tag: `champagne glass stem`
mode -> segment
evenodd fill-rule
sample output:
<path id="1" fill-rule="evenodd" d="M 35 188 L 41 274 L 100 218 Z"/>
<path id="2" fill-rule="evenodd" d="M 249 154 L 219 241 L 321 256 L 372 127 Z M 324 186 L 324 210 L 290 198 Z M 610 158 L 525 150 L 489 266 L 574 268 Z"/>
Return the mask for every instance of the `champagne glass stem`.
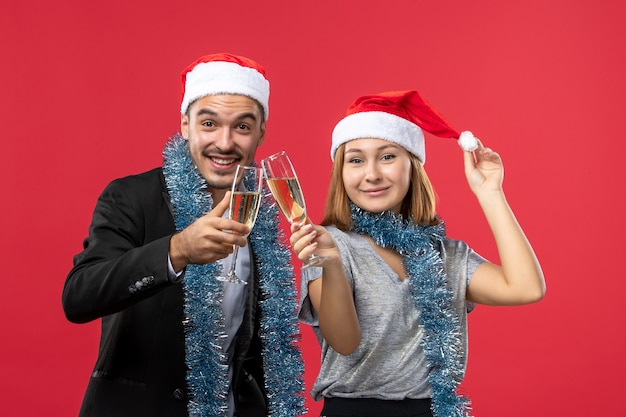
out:
<path id="1" fill-rule="evenodd" d="M 322 262 L 326 258 L 321 257 L 315 253 L 314 253 L 309 256 L 307 262 L 302 265 L 301 269 L 305 269 L 311 267 L 316 266 Z"/>
<path id="2" fill-rule="evenodd" d="M 236 263 L 239 247 L 240 246 L 234 245 L 233 246 L 233 251 L 231 259 L 231 263 L 229 271 L 227 275 L 228 278 L 235 278 L 236 276 L 235 267 L 236 269 Z"/>
<path id="3" fill-rule="evenodd" d="M 239 246 L 233 244 L 233 252 L 231 256 L 231 261 L 228 273 L 222 277 L 217 277 L 218 280 L 233 283 L 242 284 L 246 285 L 248 283 L 242 280 L 237 276 L 236 271 L 236 262 L 239 250 Z"/>
<path id="4" fill-rule="evenodd" d="M 321 257 L 314 252 L 309 256 L 307 260 L 301 267 L 301 269 L 305 269 L 310 267 L 317 266 L 325 260 L 326 260 L 326 257 Z M 307 218 L 305 214 L 305 220 L 300 223 L 300 226 L 304 226 L 307 222 L 308 216 Z"/>

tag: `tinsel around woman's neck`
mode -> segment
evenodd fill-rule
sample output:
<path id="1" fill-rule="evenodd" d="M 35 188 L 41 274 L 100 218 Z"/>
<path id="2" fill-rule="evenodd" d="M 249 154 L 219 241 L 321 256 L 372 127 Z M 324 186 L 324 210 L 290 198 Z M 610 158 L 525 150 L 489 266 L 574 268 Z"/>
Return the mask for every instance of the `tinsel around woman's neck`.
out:
<path id="1" fill-rule="evenodd" d="M 444 223 L 432 226 L 416 224 L 411 218 L 405 219 L 400 215 L 389 211 L 378 213 L 370 213 L 351 203 L 351 210 L 354 232 L 370 236 L 379 247 L 394 249 L 401 255 L 420 320 L 420 326 L 424 329 L 422 343 L 425 357 L 430 369 L 428 378 L 432 391 L 432 410 L 435 417 L 469 417 L 470 408 L 468 399 L 457 394 L 457 390 L 464 374 L 463 342 L 459 319 L 456 314 L 453 303 L 453 292 L 446 282 L 446 277 L 439 249 L 445 234 Z"/>

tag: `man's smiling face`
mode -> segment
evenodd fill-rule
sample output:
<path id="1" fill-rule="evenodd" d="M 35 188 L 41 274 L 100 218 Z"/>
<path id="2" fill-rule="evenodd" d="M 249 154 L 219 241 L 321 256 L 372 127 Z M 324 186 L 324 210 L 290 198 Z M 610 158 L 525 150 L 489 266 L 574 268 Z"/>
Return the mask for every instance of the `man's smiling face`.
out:
<path id="1" fill-rule="evenodd" d="M 241 95 L 224 94 L 205 96 L 192 103 L 187 113 L 181 116 L 181 132 L 184 138 L 188 141 L 191 157 L 199 171 L 208 183 L 209 191 L 218 197 L 217 201 L 221 200 L 220 196 L 230 189 L 237 165 L 249 165 L 253 163 L 256 151 L 263 141 L 265 136 L 265 123 L 260 105 L 255 100 Z"/>

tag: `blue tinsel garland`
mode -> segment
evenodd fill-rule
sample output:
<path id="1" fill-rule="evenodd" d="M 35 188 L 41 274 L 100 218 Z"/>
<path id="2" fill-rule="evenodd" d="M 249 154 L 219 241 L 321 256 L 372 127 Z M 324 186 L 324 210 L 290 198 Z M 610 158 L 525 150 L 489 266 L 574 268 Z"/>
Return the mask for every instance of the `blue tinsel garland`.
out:
<path id="1" fill-rule="evenodd" d="M 269 415 L 290 417 L 304 414 L 304 369 L 300 351 L 296 345 L 299 338 L 299 329 L 296 312 L 297 308 L 297 298 L 289 248 L 283 243 L 284 239 L 278 225 L 278 211 L 266 188 L 262 203 L 254 228 L 249 237 L 260 282 L 259 304 L 260 308 L 262 351 Z M 228 384 L 226 358 L 222 342 L 226 336 L 221 305 L 223 298 L 223 283 L 214 278 L 221 272 L 221 264 L 187 265 L 183 284 L 185 299 L 184 307 L 187 380 L 190 393 L 189 414 L 194 417 L 216 417 L 225 415 Z M 176 229 L 181 230 L 203 215 L 209 212 L 212 206 L 212 199 L 205 181 L 193 164 L 186 141 L 179 135 L 175 135 L 167 143 L 163 153 L 163 170 L 174 210 Z"/>
<path id="2" fill-rule="evenodd" d="M 419 313 L 420 323 L 424 330 L 422 344 L 427 362 L 430 368 L 429 380 L 432 390 L 432 410 L 435 417 L 469 417 L 470 409 L 468 399 L 456 393 L 464 372 L 464 364 L 462 352 L 463 343 L 459 320 L 453 308 L 453 291 L 447 284 L 442 259 L 437 248 L 445 235 L 444 224 L 433 226 L 417 225 L 410 219 L 405 220 L 399 215 L 390 212 L 378 213 L 370 213 L 361 209 L 355 205 L 351 205 L 352 217 L 355 233 L 369 235 L 378 246 L 395 249 L 402 257 L 415 303 Z"/>

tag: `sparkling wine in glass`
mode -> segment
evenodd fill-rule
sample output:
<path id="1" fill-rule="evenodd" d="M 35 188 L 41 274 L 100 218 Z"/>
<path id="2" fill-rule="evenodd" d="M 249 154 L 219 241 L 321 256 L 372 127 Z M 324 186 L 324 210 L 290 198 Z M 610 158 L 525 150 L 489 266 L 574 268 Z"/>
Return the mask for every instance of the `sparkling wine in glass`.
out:
<path id="1" fill-rule="evenodd" d="M 262 160 L 262 164 L 269 188 L 281 211 L 289 222 L 304 225 L 307 219 L 305 200 L 293 166 L 288 156 L 285 151 L 281 151 Z M 302 268 L 305 268 L 317 265 L 326 258 L 312 254 Z"/>
<path id="2" fill-rule="evenodd" d="M 241 223 L 245 224 L 251 228 L 253 227 L 260 207 L 263 173 L 262 168 L 249 166 L 238 166 L 233 181 L 231 193 L 229 212 L 229 218 Z M 236 274 L 235 269 L 239 246 L 234 245 L 229 272 L 224 276 L 217 277 L 218 280 L 223 281 L 240 284 L 247 284 L 247 282 L 240 279 Z"/>

